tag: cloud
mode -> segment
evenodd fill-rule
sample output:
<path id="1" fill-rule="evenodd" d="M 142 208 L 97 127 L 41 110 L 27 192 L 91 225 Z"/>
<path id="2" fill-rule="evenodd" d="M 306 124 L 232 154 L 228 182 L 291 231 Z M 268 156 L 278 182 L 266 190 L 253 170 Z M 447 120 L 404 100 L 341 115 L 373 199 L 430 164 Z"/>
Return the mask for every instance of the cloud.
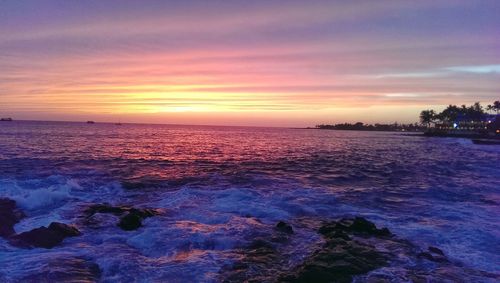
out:
<path id="1" fill-rule="evenodd" d="M 492 65 L 472 66 L 459 66 L 444 68 L 447 70 L 457 72 L 474 73 L 478 74 L 491 73 L 500 73 L 500 64 L 498 65 Z"/>
<path id="2" fill-rule="evenodd" d="M 307 1 L 241 1 L 140 1 L 101 1 L 67 2 L 43 1 L 4 1 L 0 10 L 0 111 L 45 109 L 57 116 L 80 108 L 87 113 L 142 112 L 146 113 L 232 111 L 304 111 L 315 117 L 312 112 L 318 109 L 400 106 L 409 107 L 461 103 L 478 100 L 488 102 L 498 98 L 500 34 L 499 3 L 483 1 L 481 6 L 471 1 L 408 2 L 404 1 Z"/>

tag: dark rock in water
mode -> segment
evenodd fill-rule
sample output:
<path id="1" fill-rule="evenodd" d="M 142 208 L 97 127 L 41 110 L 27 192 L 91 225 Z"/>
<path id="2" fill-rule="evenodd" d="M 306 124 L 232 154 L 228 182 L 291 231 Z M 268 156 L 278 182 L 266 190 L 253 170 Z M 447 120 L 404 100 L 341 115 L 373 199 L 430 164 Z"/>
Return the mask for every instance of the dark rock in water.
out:
<path id="1" fill-rule="evenodd" d="M 24 277 L 19 281 L 24 282 L 95 282 L 99 281 L 101 274 L 101 270 L 97 264 L 78 257 L 65 257 L 59 258 L 47 262 L 41 270 L 37 270 L 37 274 L 32 274 Z"/>
<path id="2" fill-rule="evenodd" d="M 372 234 L 375 231 L 377 231 L 376 225 L 373 223 L 361 217 L 355 217 L 354 222 L 350 225 L 350 229 L 355 232 Z"/>
<path id="3" fill-rule="evenodd" d="M 143 218 L 146 218 L 154 216 L 159 214 L 160 213 L 156 210 L 152 209 L 140 209 L 132 208 L 129 210 L 129 214 L 133 214 L 139 216 Z"/>
<path id="4" fill-rule="evenodd" d="M 51 248 L 59 244 L 67 237 L 77 236 L 81 234 L 75 227 L 64 224 L 63 223 L 53 222 L 48 227 L 42 227 L 34 229 L 30 231 L 15 235 L 15 232 L 13 228 L 16 223 L 26 215 L 17 209 L 15 201 L 8 199 L 0 199 L 0 237 L 8 237 L 10 243 L 15 246 L 28 248 L 33 247 Z"/>
<path id="5" fill-rule="evenodd" d="M 292 226 L 282 221 L 281 221 L 277 223 L 276 228 L 278 230 L 285 233 L 289 234 L 293 234 L 294 232 Z"/>
<path id="6" fill-rule="evenodd" d="M 390 231 L 386 228 L 380 229 L 376 228 L 375 224 L 361 217 L 357 217 L 353 219 L 343 219 L 337 222 L 328 223 L 322 226 L 319 231 L 323 236 L 330 237 L 334 237 L 334 234 L 343 235 L 338 233 L 352 233 L 358 236 L 370 236 L 387 237 L 392 235 Z"/>
<path id="7" fill-rule="evenodd" d="M 13 236 L 10 240 L 11 244 L 15 246 L 28 248 L 37 247 L 48 248 L 52 248 L 57 245 L 61 243 L 66 237 L 70 237 L 77 236 L 81 234 L 79 230 L 72 226 L 61 223 L 56 222 L 52 222 L 48 228 L 43 226 L 39 228 Z"/>
<path id="8" fill-rule="evenodd" d="M 130 207 L 122 206 L 117 207 L 106 204 L 96 204 L 91 206 L 85 210 L 86 217 L 89 217 L 96 213 L 110 213 L 118 216 L 130 210 Z"/>
<path id="9" fill-rule="evenodd" d="M 442 250 L 438 248 L 430 246 L 427 252 L 420 252 L 418 255 L 419 258 L 423 258 L 430 261 L 437 262 L 447 262 L 448 260 Z"/>
<path id="10" fill-rule="evenodd" d="M 429 252 L 443 256 L 445 255 L 443 251 L 441 249 L 431 246 L 428 248 Z"/>
<path id="11" fill-rule="evenodd" d="M 300 266 L 296 274 L 285 277 L 280 281 L 287 282 L 351 282 L 353 276 L 366 273 L 377 268 L 384 266 L 388 260 L 384 255 L 375 250 L 374 246 L 364 245 L 358 245 L 351 242 L 338 242 L 332 247 L 326 247 L 312 255 L 307 261 Z"/>
<path id="12" fill-rule="evenodd" d="M 66 237 L 76 236 L 81 235 L 80 231 L 76 228 L 73 226 L 57 222 L 53 222 L 49 225 L 48 229 L 58 233 Z"/>
<path id="13" fill-rule="evenodd" d="M 345 219 L 326 223 L 319 228 L 319 232 L 323 235 L 325 242 L 321 247 L 314 251 L 301 263 L 289 270 L 285 265 L 290 255 L 282 254 L 282 246 L 291 245 L 294 241 L 273 241 L 277 236 L 286 237 L 293 232 L 293 228 L 285 222 L 279 222 L 275 228 L 276 232 L 271 235 L 254 239 L 243 251 L 245 256 L 233 266 L 222 270 L 223 282 L 347 282 L 352 282 L 353 276 L 365 274 L 377 268 L 387 265 L 389 257 L 370 244 L 372 240 L 376 242 L 391 239 L 385 236 L 391 233 L 386 229 L 379 229 L 372 223 L 363 218 Z"/>
<path id="14" fill-rule="evenodd" d="M 279 281 L 286 282 L 351 282 L 353 276 L 363 274 L 387 264 L 388 258 L 373 246 L 367 243 L 363 243 L 355 240 L 348 234 L 375 237 L 390 235 L 390 232 L 386 229 L 377 229 L 374 224 L 363 218 L 358 217 L 353 220 L 345 219 L 324 224 L 318 231 L 324 236 L 326 242 L 322 248 L 313 253 L 293 274 L 283 276 Z"/>
<path id="15" fill-rule="evenodd" d="M 263 239 L 258 238 L 251 242 L 251 243 L 248 247 L 248 248 L 253 250 L 265 248 L 263 249 L 274 249 L 273 245 L 272 244 L 268 242 Z"/>
<path id="16" fill-rule="evenodd" d="M 356 217 L 352 223 L 348 228 L 351 231 L 355 233 L 362 234 L 377 236 L 390 236 L 391 234 L 389 230 L 387 228 L 377 229 L 374 223 L 371 222 L 362 217 Z"/>
<path id="17" fill-rule="evenodd" d="M 120 219 L 118 226 L 124 230 L 135 230 L 142 226 L 142 217 L 137 214 L 131 213 L 129 213 Z"/>
<path id="18" fill-rule="evenodd" d="M 135 230 L 142 226 L 142 219 L 150 217 L 160 214 L 159 210 L 143 208 L 145 209 L 134 208 L 127 206 L 113 206 L 106 204 L 96 204 L 91 206 L 85 210 L 85 218 L 89 220 L 94 214 L 99 213 L 109 213 L 117 216 L 121 216 L 118 226 L 124 230 Z"/>
<path id="19" fill-rule="evenodd" d="M 17 223 L 25 216 L 24 213 L 16 208 L 16 202 L 13 200 L 5 198 L 0 198 L 0 237 L 6 237 L 10 236 L 15 233 L 13 226 Z"/>
<path id="20" fill-rule="evenodd" d="M 269 268 L 271 264 L 277 262 L 279 259 L 279 255 L 274 245 L 262 238 L 255 238 L 245 249 L 245 255 L 240 262 L 238 262 L 233 265 L 226 268 L 226 276 L 222 282 L 266 282 L 269 276 L 276 276 L 272 268 Z"/>
<path id="21" fill-rule="evenodd" d="M 83 218 L 84 219 L 78 223 L 81 224 L 81 225 L 91 229 L 99 229 L 114 226 L 119 222 L 119 216 L 114 215 L 109 213 L 96 213 L 91 216 Z"/>
<path id="22" fill-rule="evenodd" d="M 89 207 L 85 210 L 85 216 L 88 217 L 96 213 L 111 213 L 118 216 L 122 215 L 125 213 L 132 213 L 138 215 L 143 218 L 150 217 L 160 214 L 159 210 L 154 209 L 150 209 L 144 208 L 144 209 L 129 207 L 131 206 L 114 206 L 107 204 L 96 204 Z"/>
<path id="23" fill-rule="evenodd" d="M 275 257 L 276 250 L 273 244 L 263 239 L 255 239 L 248 247 L 248 253 L 250 256 L 248 257 L 249 261 L 247 264 L 251 262 L 256 263 L 260 263 L 264 264 L 272 260 L 273 257 Z"/>
<path id="24" fill-rule="evenodd" d="M 490 282 L 498 282 L 498 275 L 468 268 L 459 263 L 448 260 L 439 248 L 431 247 L 421 252 L 416 245 L 407 240 L 396 237 L 387 229 L 379 229 L 371 222 L 361 217 L 327 222 L 320 226 L 318 231 L 323 237 L 323 241 L 316 241 L 312 244 L 313 251 L 297 258 L 292 257 L 297 250 L 297 237 L 292 238 L 287 234 L 280 231 L 275 227 L 271 233 L 261 233 L 248 245 L 240 249 L 241 257 L 235 264 L 224 266 L 220 271 L 220 282 L 292 282 L 296 283 L 351 282 L 484 282 L 484 278 L 491 278 Z M 284 237 L 286 241 L 273 241 L 274 237 Z M 298 261 L 290 261 L 291 257 Z M 304 224 L 307 220 L 298 223 Z"/>

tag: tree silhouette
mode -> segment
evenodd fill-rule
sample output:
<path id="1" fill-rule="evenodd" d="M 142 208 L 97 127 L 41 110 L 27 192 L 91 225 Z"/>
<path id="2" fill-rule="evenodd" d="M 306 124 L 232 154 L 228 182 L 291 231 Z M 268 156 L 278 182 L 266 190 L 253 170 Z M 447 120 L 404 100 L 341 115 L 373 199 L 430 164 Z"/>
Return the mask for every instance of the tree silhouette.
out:
<path id="1" fill-rule="evenodd" d="M 490 104 L 486 106 L 486 109 L 488 113 L 491 111 L 493 111 L 494 108 L 493 105 Z"/>
<path id="2" fill-rule="evenodd" d="M 430 125 L 436 118 L 436 114 L 434 110 L 423 110 L 420 114 L 420 122 L 428 127 L 430 127 Z"/>
<path id="3" fill-rule="evenodd" d="M 494 101 L 492 106 L 492 110 L 496 111 L 496 114 L 498 114 L 500 110 L 500 101 Z"/>

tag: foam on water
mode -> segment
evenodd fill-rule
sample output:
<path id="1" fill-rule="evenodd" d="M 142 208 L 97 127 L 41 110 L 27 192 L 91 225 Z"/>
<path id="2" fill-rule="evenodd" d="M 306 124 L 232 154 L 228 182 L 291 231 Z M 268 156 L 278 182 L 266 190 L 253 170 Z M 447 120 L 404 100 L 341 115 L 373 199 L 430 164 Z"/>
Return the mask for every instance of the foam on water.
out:
<path id="1" fill-rule="evenodd" d="M 70 197 L 70 192 L 73 187 L 79 186 L 71 180 L 67 180 L 63 183 L 57 182 L 54 184 L 50 184 L 44 183 L 39 180 L 32 180 L 21 182 L 14 180 L 0 180 L 0 185 L 3 189 L 3 192 L 5 196 L 16 201 L 17 205 L 27 211 L 31 212 L 35 212 L 38 210 L 46 210 L 54 208 L 64 204 L 64 201 Z M 56 179 L 54 178 L 49 178 L 49 180 Z"/>

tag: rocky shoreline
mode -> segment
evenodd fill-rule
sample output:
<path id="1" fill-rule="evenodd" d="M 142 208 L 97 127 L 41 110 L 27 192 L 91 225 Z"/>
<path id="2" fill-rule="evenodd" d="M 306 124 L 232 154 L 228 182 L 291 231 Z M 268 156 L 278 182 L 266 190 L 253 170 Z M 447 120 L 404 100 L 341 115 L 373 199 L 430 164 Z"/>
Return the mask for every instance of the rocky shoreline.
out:
<path id="1" fill-rule="evenodd" d="M 15 200 L 0 197 L 0 237 L 5 238 L 9 244 L 15 247 L 26 249 L 38 248 L 51 249 L 61 245 L 65 238 L 83 235 L 75 226 L 57 222 L 53 222 L 47 227 L 42 226 L 22 233 L 16 234 L 14 230 L 14 225 L 27 216 L 17 207 Z M 81 258 L 65 258 L 58 261 L 46 263 L 51 267 L 50 271 L 45 271 L 35 275 L 31 275 L 22 279 L 29 282 L 61 281 L 82 282 L 98 282 L 101 275 L 101 270 L 97 264 L 88 260 Z M 96 220 L 92 218 L 97 214 L 105 214 L 110 213 L 121 218 L 116 225 L 126 231 L 135 230 L 142 226 L 142 219 L 160 214 L 159 210 L 149 209 L 141 209 L 125 206 L 113 206 L 106 204 L 94 204 L 85 209 L 82 218 L 85 220 L 80 224 L 91 227 Z"/>
<path id="2" fill-rule="evenodd" d="M 418 282 L 441 281 L 464 282 L 476 279 L 480 281 L 490 277 L 492 282 L 499 279 L 497 275 L 475 270 L 471 270 L 449 259 L 441 249 L 431 246 L 423 249 L 406 240 L 399 238 L 386 228 L 379 228 L 373 223 L 362 217 L 355 217 L 327 221 L 320 224 L 316 230 L 321 240 L 310 253 L 294 266 L 286 265 L 289 254 L 283 253 L 284 248 L 294 244 L 295 229 L 291 224 L 281 221 L 277 223 L 271 233 L 258 233 L 250 240 L 250 244 L 236 249 L 240 259 L 221 268 L 217 282 L 288 282 L 292 283 L 311 282 L 388 282 L 401 281 Z M 75 226 L 56 222 L 52 222 L 48 227 L 40 227 L 16 235 L 13 226 L 26 216 L 17 207 L 15 201 L 0 197 L 0 237 L 4 238 L 13 246 L 24 249 L 39 248 L 51 249 L 63 244 L 64 239 L 68 237 L 77 237 L 83 234 Z M 135 230 L 141 228 L 143 219 L 163 214 L 162 210 L 124 206 L 114 206 L 106 204 L 92 204 L 83 210 L 82 221 L 76 225 L 93 229 L 98 229 L 99 215 L 112 214 L 120 219 L 114 224 L 124 231 Z M 91 282 L 100 280 L 102 271 L 97 264 L 87 259 L 74 257 L 47 263 L 51 268 L 38 274 L 26 276 L 26 281 L 80 281 Z M 408 262 L 417 263 L 412 267 L 408 267 Z"/>
<path id="3" fill-rule="evenodd" d="M 492 283 L 499 279 L 498 275 L 466 268 L 459 263 L 448 259 L 444 252 L 439 248 L 431 246 L 423 249 L 406 240 L 398 238 L 386 228 L 377 228 L 375 224 L 361 217 L 354 217 L 321 223 L 317 231 L 322 237 L 322 243 L 308 256 L 299 264 L 290 268 L 283 268 L 286 255 L 280 253 L 281 246 L 290 244 L 293 236 L 293 226 L 280 221 L 276 226 L 275 233 L 267 239 L 259 238 L 241 250 L 242 259 L 238 262 L 231 266 L 227 266 L 222 272 L 221 281 L 226 283 L 241 282 L 279 282 L 298 283 L 315 282 L 319 283 L 338 282 L 483 282 L 485 278 L 490 278 Z M 412 267 L 408 267 L 408 262 L 417 263 Z"/>

